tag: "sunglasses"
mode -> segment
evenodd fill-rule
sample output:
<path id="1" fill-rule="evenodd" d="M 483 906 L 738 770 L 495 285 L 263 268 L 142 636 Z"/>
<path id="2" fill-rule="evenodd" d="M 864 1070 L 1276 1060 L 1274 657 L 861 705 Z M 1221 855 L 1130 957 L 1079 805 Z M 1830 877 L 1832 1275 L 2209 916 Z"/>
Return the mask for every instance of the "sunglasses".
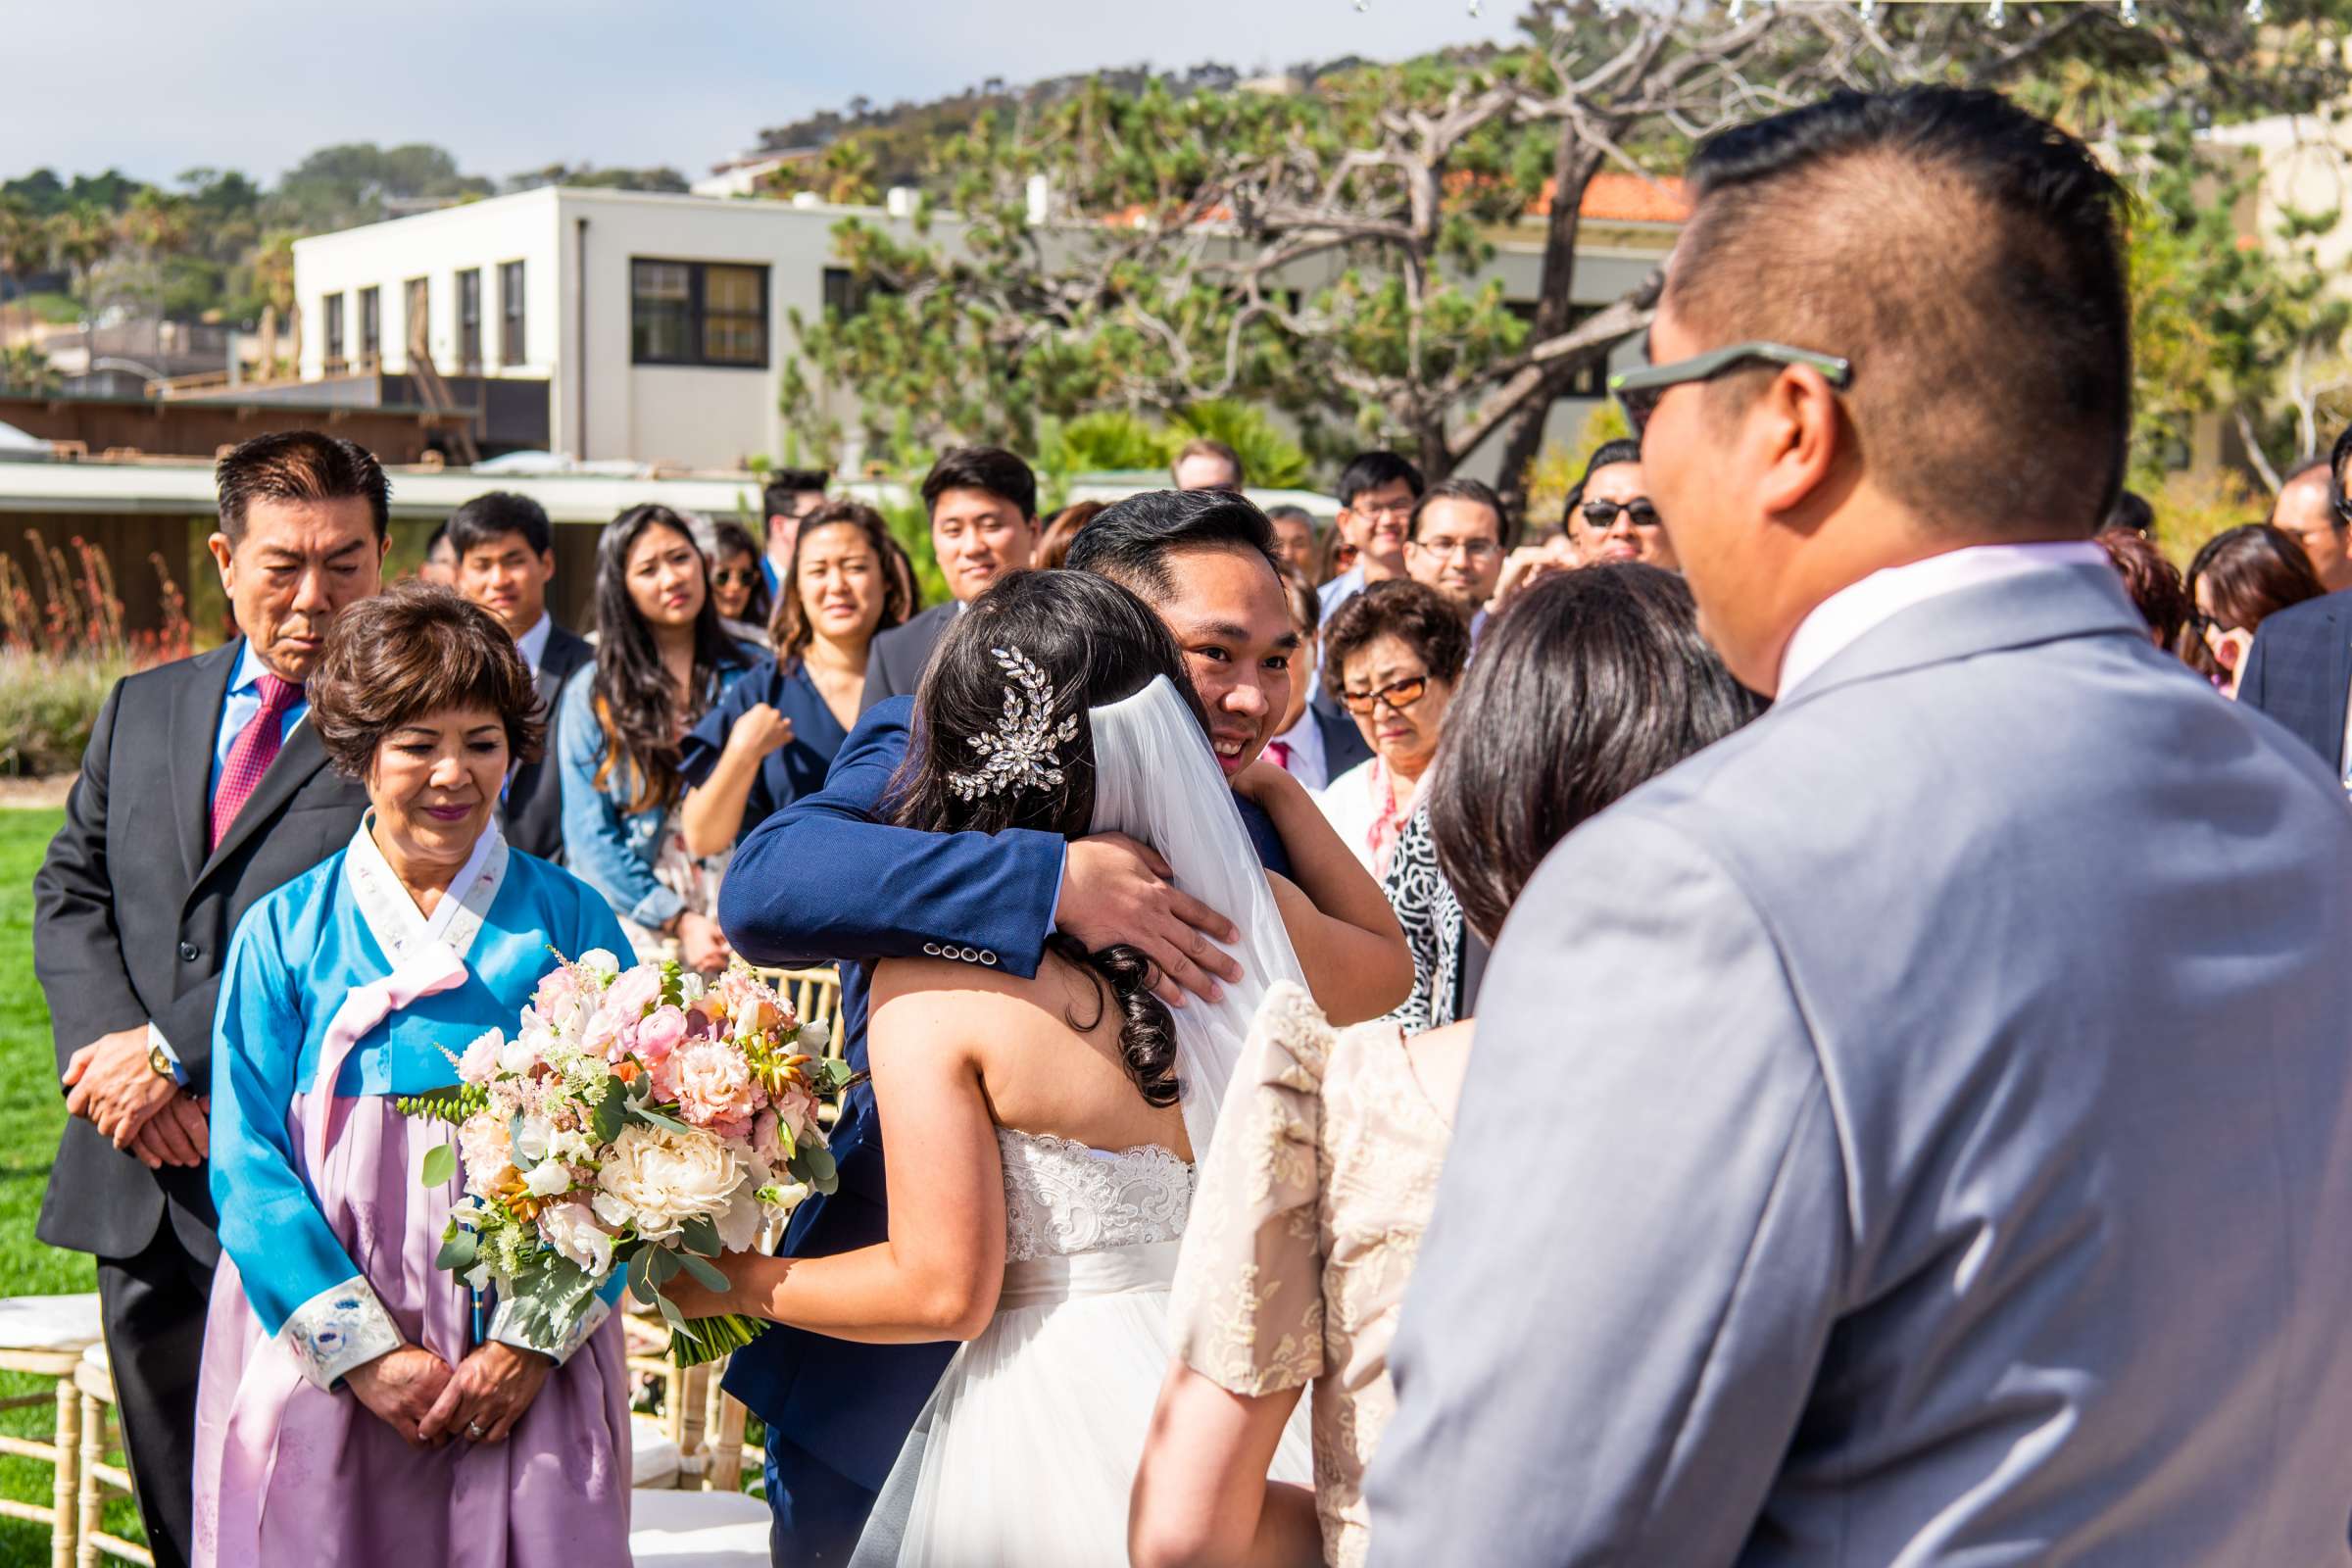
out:
<path id="1" fill-rule="evenodd" d="M 1648 366 L 1614 373 L 1609 379 L 1609 389 L 1617 399 L 1635 438 L 1639 441 L 1664 392 L 1680 385 L 1704 382 L 1755 363 L 1788 367 L 1803 366 L 1816 369 L 1832 386 L 1843 390 L 1852 384 L 1852 365 L 1847 359 L 1764 341 L 1749 341 L 1729 346 L 1662 366 Z"/>
<path id="2" fill-rule="evenodd" d="M 1370 692 L 1347 692 L 1342 701 L 1348 711 L 1358 714 L 1370 714 L 1377 704 L 1385 702 L 1394 711 L 1401 711 L 1417 704 L 1427 693 L 1429 678 L 1426 674 L 1399 680 Z"/>
<path id="3" fill-rule="evenodd" d="M 1651 502 L 1644 497 L 1622 503 L 1605 500 L 1591 501 L 1582 505 L 1581 514 L 1588 527 L 1594 532 L 1606 532 L 1613 526 L 1619 514 L 1624 514 L 1632 525 L 1639 528 L 1649 529 L 1660 527 L 1660 518 Z"/>
<path id="4" fill-rule="evenodd" d="M 713 572 L 713 582 L 720 587 L 749 587 L 760 580 L 760 573 L 755 568 L 730 568 Z"/>

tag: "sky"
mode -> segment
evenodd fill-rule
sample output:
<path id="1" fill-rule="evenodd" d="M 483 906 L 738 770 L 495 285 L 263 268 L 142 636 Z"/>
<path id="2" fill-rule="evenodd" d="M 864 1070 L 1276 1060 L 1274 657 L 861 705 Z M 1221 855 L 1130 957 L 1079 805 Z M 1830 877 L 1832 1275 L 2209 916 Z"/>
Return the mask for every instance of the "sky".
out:
<path id="1" fill-rule="evenodd" d="M 1445 44 L 1513 37 L 1517 1 L 1430 0 L 398 0 L 386 5 L 260 0 L 78 0 L 72 4 L 9 4 L 0 49 L 11 60 L 0 101 L 0 177 L 49 166 L 68 175 L 115 167 L 135 177 L 164 182 L 194 167 L 235 168 L 267 182 L 315 148 L 341 141 L 432 142 L 450 149 L 466 172 L 498 177 L 557 163 L 677 168 L 691 177 L 757 141 L 759 131 L 863 95 L 878 104 L 934 98 L 996 75 L 1016 82 L 1139 61 L 1175 69 L 1211 59 L 1250 71 L 1346 55 L 1396 60 Z"/>

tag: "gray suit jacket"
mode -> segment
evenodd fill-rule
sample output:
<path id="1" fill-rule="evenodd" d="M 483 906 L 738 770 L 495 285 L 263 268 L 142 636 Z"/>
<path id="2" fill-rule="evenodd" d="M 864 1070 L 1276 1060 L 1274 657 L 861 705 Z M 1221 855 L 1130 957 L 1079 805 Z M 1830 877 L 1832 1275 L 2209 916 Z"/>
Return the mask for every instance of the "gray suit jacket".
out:
<path id="1" fill-rule="evenodd" d="M 1573 833 L 1529 885 L 1494 953 L 1450 1160 L 1393 1352 L 1399 1406 L 1369 1477 L 1374 1563 L 1749 1565 L 2104 1564 L 2132 1568 L 2346 1564 L 2352 1497 L 2352 816 L 2330 772 L 2272 722 L 2230 704 L 2155 648 L 2108 571 L 2075 566 L 1918 604 L 1853 643 L 1780 708 Z"/>

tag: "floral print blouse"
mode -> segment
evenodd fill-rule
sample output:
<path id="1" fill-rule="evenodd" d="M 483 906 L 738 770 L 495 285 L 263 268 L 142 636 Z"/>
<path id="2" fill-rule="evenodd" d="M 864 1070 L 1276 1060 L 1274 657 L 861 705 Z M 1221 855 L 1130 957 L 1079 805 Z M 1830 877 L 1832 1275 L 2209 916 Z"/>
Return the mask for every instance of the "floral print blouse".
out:
<path id="1" fill-rule="evenodd" d="M 1202 1163 L 1175 1284 L 1170 1317 L 1176 1352 L 1197 1372 L 1236 1394 L 1261 1396 L 1310 1384 L 1315 1482 L 1326 1562 L 1351 1567 L 1364 1561 L 1368 1542 L 1362 1477 L 1396 1403 L 1386 1355 L 1435 1195 L 1451 1129 L 1415 1074 L 1397 1024 L 1384 1019 L 1336 1032 L 1303 990 L 1288 983 L 1270 991 L 1228 1094 L 1218 1137 Z"/>

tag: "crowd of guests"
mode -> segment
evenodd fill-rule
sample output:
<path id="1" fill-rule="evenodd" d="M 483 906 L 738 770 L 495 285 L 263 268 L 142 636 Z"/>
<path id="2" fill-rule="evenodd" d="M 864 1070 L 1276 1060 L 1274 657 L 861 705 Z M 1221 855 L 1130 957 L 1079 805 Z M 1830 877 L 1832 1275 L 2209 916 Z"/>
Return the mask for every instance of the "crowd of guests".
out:
<path id="1" fill-rule="evenodd" d="M 840 962 L 853 1063 L 869 1028 L 924 1034 L 1061 976 L 1047 1070 L 1007 1027 L 931 1074 L 992 1187 L 1000 1132 L 1086 1165 L 1158 1152 L 1199 1172 L 1110 1294 L 1165 1298 L 1158 1401 L 1040 1439 L 1068 1468 L 989 1469 L 933 1396 L 956 1341 L 989 1334 L 1007 1258 L 947 1225 L 946 1137 L 901 1154 L 940 1200 L 892 1223 L 877 1092 L 860 1081 L 834 1131 L 842 1187 L 705 1306 L 783 1323 L 738 1355 L 729 1386 L 765 1419 L 779 1562 L 868 1561 L 949 1519 L 927 1561 L 983 1536 L 1071 1554 L 1023 1513 L 1112 1480 L 1068 1539 L 1113 1531 L 1138 1564 L 1729 1559 L 1771 1541 L 1788 1559 L 2317 1560 L 2344 1549 L 2334 1478 L 2352 1369 L 2327 1327 L 2352 1273 L 2341 883 L 2352 854 L 2335 781 L 2352 784 L 2352 432 L 2288 475 L 2270 519 L 2222 532 L 2177 571 L 2145 504 L 2118 492 L 2130 379 L 2116 188 L 2079 145 L 1990 95 L 1922 91 L 1797 110 L 1700 155 L 1693 220 L 1625 404 L 1637 435 L 1599 447 L 1542 538 L 1489 486 L 1372 450 L 1343 466 L 1334 520 L 1248 502 L 1243 458 L 1208 439 L 1176 456 L 1169 489 L 1041 516 L 1036 473 L 1001 448 L 944 451 L 919 486 L 941 604 L 880 514 L 813 471 L 776 474 L 753 528 L 642 504 L 603 527 L 585 626 L 556 623 L 554 530 L 527 497 L 483 494 L 435 530 L 416 582 L 384 586 L 390 487 L 368 453 L 312 431 L 256 437 L 221 458 L 216 558 L 239 636 L 110 693 L 37 890 L 36 955 L 72 1112 L 39 1235 L 94 1254 L 125 1445 L 158 1563 L 360 1560 L 387 1539 L 429 1557 L 578 1567 L 626 1561 L 627 1420 L 612 1284 L 561 1337 L 487 1315 L 433 1261 L 439 1223 L 398 1098 L 453 1084 L 452 1046 L 515 1018 L 547 952 Z M 1173 718 L 1167 769 L 1200 775 L 1255 925 L 1185 892 L 1169 860 L 1094 809 L 1117 760 L 1078 719 L 1151 700 Z M 1296 973 L 1266 992 L 1210 1124 L 1179 1102 L 1173 1007 L 1217 1008 L 1260 939 Z M 1043 662 L 1040 756 L 1007 787 L 957 771 L 1004 710 L 1013 636 Z M 1952 377 L 1998 385 L 2033 444 L 1949 414 Z M 1109 1132 L 1073 1142 L 1047 1125 L 1076 1105 Z M 1941 195 L 1889 204 L 1889 170 Z M 1995 492 L 1942 482 L 2006 461 Z M 1995 753 L 2001 789 L 1961 787 Z"/>

